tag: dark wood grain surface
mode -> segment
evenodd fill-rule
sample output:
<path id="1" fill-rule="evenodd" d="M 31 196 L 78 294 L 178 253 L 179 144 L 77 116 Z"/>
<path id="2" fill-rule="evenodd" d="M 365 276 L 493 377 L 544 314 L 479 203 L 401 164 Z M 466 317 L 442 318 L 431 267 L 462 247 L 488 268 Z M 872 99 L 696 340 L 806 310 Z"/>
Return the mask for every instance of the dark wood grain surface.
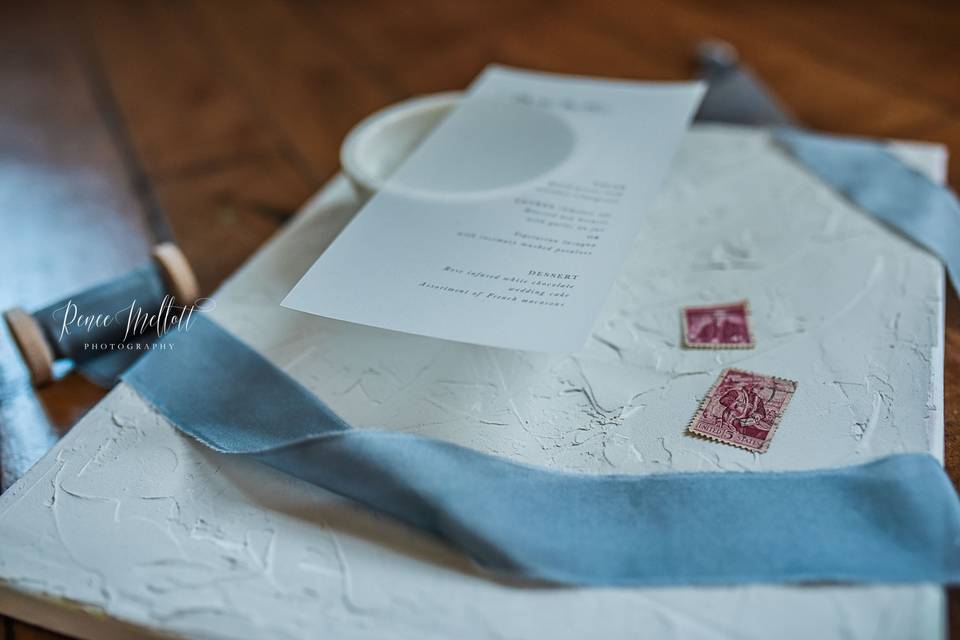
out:
<path id="1" fill-rule="evenodd" d="M 114 1 L 0 1 L 0 309 L 17 304 L 31 309 L 140 264 L 155 241 L 175 238 L 197 270 L 204 292 L 209 292 L 274 232 L 338 167 L 339 142 L 358 118 L 409 95 L 463 87 L 490 61 L 555 71 L 650 79 L 683 79 L 692 75 L 694 45 L 707 36 L 727 39 L 805 124 L 828 131 L 938 141 L 960 156 L 960 2 L 865 1 L 784 3 L 698 0 L 595 0 L 576 2 L 521 0 L 479 3 L 435 0 L 381 1 Z M 4 488 L 17 478 L 103 394 L 74 374 L 36 393 L 4 327 L 0 331 L 0 474 Z M 960 307 L 952 293 L 948 302 L 945 399 L 947 466 L 956 485 L 960 479 Z M 0 627 L 0 639 L 52 638 L 56 635 L 7 619 Z M 959 638 L 960 596 L 951 591 L 951 630 Z M 952 187 L 960 188 L 960 162 L 950 163 Z"/>

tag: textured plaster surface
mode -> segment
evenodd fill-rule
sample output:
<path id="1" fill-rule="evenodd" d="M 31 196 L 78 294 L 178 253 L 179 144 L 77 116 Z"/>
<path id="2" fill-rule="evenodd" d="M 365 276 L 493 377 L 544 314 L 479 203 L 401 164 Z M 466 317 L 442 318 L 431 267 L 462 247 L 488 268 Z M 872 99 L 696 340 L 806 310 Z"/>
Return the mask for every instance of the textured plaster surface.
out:
<path id="1" fill-rule="evenodd" d="M 344 180 L 336 179 L 219 291 L 212 316 L 320 396 L 356 427 L 379 427 L 431 436 L 530 463 L 589 473 L 724 470 L 733 472 L 849 465 L 894 452 L 927 451 L 942 456 L 942 331 L 943 271 L 936 260 L 851 207 L 769 144 L 763 132 L 703 127 L 692 131 L 584 350 L 572 356 L 555 356 L 476 347 L 358 326 L 281 309 L 278 302 L 359 206 Z M 489 580 L 444 546 L 318 489 L 246 460 L 213 453 L 180 435 L 130 388 L 120 384 L 0 501 L 0 610 L 87 635 L 128 637 L 120 622 L 166 634 L 229 638 L 620 637 L 693 638 L 912 638 L 941 634 L 943 593 L 933 586 L 746 586 L 723 588 L 591 589 L 521 587 Z M 687 436 L 684 428 L 721 369 L 730 366 L 785 377 L 800 383 L 768 452 L 762 455 Z M 757 348 L 750 350 L 688 350 L 680 347 L 680 307 L 749 298 Z M 902 152 L 934 176 L 942 175 L 944 155 L 936 148 L 915 147 Z"/>

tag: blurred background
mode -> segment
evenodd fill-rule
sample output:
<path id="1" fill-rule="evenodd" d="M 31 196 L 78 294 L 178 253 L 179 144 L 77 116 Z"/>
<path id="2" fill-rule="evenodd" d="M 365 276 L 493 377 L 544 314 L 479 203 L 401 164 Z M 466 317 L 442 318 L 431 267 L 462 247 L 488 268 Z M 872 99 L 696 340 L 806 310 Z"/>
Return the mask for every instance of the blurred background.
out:
<path id="1" fill-rule="evenodd" d="M 833 132 L 937 141 L 960 153 L 960 2 L 852 1 L 769 2 L 692 0 L 631 0 L 466 2 L 435 0 L 108 1 L 0 0 L 0 308 L 18 304 L 31 309 L 143 263 L 152 244 L 175 237 L 194 267 L 207 294 L 295 212 L 301 203 L 337 171 L 339 143 L 353 124 L 380 107 L 412 95 L 462 88 L 490 61 L 552 71 L 641 79 L 685 79 L 694 75 L 696 44 L 709 37 L 726 39 L 804 125 Z M 35 393 L 6 333 L 0 334 L 0 473 L 6 488 L 103 394 L 76 375 Z M 947 462 L 955 483 L 960 476 L 960 319 L 952 296 L 947 319 Z M 58 637 L 6 618 L 0 630 L 3 640 Z M 950 163 L 951 186 L 960 188 L 960 163 Z M 956 594 L 950 613 L 960 616 Z"/>

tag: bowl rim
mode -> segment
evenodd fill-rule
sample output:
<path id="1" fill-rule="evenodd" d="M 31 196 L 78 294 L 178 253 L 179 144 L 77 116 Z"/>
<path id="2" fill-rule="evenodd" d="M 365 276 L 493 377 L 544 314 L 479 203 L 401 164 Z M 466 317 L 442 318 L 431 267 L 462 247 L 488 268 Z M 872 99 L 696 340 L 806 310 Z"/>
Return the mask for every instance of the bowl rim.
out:
<path id="1" fill-rule="evenodd" d="M 369 115 L 353 126 L 344 139 L 340 149 L 340 163 L 343 171 L 349 179 L 362 188 L 372 193 L 377 191 L 384 181 L 368 165 L 363 162 L 359 154 L 359 149 L 380 134 L 387 128 L 405 120 L 413 120 L 425 114 L 454 106 L 462 100 L 464 93 L 459 91 L 448 91 L 412 97 L 389 105 Z"/>

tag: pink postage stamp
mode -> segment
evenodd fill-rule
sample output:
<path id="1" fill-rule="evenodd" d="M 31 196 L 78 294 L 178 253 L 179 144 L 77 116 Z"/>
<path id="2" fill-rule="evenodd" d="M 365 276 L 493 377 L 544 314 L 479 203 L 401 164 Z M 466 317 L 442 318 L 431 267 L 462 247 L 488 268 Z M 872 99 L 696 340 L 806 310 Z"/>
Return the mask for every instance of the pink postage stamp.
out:
<path id="1" fill-rule="evenodd" d="M 797 386 L 796 382 L 780 378 L 733 369 L 725 369 L 703 401 L 688 428 L 688 432 L 711 439 L 762 453 L 766 451 L 783 413 Z"/>
<path id="2" fill-rule="evenodd" d="M 749 311 L 747 301 L 743 300 L 738 302 L 694 307 L 686 307 L 682 311 L 684 345 L 689 348 L 750 348 L 755 345 L 748 325 Z"/>

